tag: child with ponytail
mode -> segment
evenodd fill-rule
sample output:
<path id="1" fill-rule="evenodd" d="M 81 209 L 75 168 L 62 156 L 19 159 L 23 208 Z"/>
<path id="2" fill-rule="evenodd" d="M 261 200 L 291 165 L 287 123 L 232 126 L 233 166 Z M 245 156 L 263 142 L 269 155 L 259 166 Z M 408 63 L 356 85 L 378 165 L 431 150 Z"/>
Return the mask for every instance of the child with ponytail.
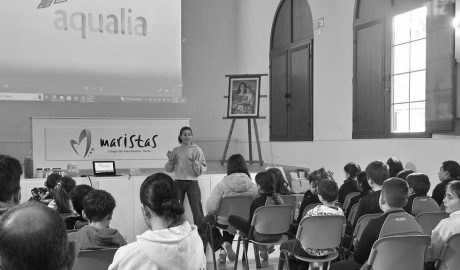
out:
<path id="1" fill-rule="evenodd" d="M 173 179 L 165 173 L 157 173 L 147 177 L 142 184 L 140 188 L 140 200 L 142 213 L 146 224 L 150 229 L 137 237 L 137 241 L 129 244 L 118 249 L 108 270 L 139 269 L 137 270 L 157 269 L 188 270 L 205 269 L 206 265 L 206 259 L 203 250 L 203 244 L 195 225 L 190 225 L 188 221 L 184 221 L 183 217 L 184 209 L 177 197 L 177 193 Z"/>
<path id="2" fill-rule="evenodd" d="M 53 195 L 53 200 L 47 206 L 51 208 L 57 210 L 59 214 L 74 214 L 75 212 L 70 198 L 69 193 L 75 188 L 76 184 L 75 180 L 68 176 L 64 176 L 59 179 L 57 184 L 54 188 L 52 193 Z"/>
<path id="3" fill-rule="evenodd" d="M 234 226 L 241 234 L 248 235 L 250 230 L 252 218 L 256 209 L 262 206 L 265 206 L 267 198 L 271 198 L 275 205 L 283 205 L 284 203 L 282 199 L 278 193 L 276 193 L 276 182 L 275 177 L 272 173 L 268 171 L 264 171 L 257 174 L 255 178 L 256 183 L 259 189 L 259 194 L 251 204 L 250 211 L 249 220 L 245 220 L 245 219 L 239 216 L 231 215 L 228 220 L 230 225 Z M 265 241 L 270 242 L 278 240 L 282 237 L 278 235 L 260 235 L 256 234 L 258 235 L 253 235 L 254 239 L 261 241 Z M 260 251 L 260 257 L 263 259 L 262 264 L 268 264 L 268 254 L 266 248 L 265 250 L 264 246 L 259 247 Z"/>

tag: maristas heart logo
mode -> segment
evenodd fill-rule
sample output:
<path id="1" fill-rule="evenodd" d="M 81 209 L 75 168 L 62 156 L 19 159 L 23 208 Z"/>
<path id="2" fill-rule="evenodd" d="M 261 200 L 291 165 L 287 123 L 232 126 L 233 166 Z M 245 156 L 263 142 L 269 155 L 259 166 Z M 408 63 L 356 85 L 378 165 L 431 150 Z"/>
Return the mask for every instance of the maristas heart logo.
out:
<path id="1" fill-rule="evenodd" d="M 90 149 L 91 145 L 91 133 L 89 129 L 83 129 L 80 133 L 78 142 L 72 139 L 71 141 L 70 139 L 70 144 L 72 148 L 77 155 L 81 155 L 79 154 L 76 148 L 76 146 L 79 146 L 81 142 L 85 139 L 86 139 L 86 143 L 85 152 L 83 157 L 86 157 Z"/>
<path id="2" fill-rule="evenodd" d="M 54 4 L 58 4 L 60 3 L 67 2 L 67 0 L 45 0 L 41 0 L 40 4 L 38 5 L 37 9 L 46 8 L 50 6 L 53 2 L 54 1 Z"/>

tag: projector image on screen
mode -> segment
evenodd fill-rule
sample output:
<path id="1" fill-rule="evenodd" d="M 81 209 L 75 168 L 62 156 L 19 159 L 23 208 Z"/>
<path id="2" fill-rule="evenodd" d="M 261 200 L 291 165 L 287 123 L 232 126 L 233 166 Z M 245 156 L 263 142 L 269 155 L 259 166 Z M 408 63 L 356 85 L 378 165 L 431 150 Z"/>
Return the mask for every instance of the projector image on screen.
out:
<path id="1" fill-rule="evenodd" d="M 0 30 L 2 37 L 0 44 L 0 100 L 21 100 L 87 102 L 108 101 L 131 102 L 182 102 L 181 51 L 181 0 L 135 0 L 131 1 L 113 0 L 92 1 L 88 0 L 74 0 L 58 1 L 38 0 L 25 3 L 18 1 L 1 1 L 0 6 Z"/>

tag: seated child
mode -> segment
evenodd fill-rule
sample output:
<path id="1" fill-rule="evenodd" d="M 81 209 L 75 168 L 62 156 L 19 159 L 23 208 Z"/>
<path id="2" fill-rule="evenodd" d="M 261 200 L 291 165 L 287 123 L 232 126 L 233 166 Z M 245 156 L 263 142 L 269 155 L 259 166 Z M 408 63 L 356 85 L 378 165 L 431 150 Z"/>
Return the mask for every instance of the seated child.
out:
<path id="1" fill-rule="evenodd" d="M 307 212 L 304 218 L 313 216 L 344 215 L 343 210 L 334 204 L 338 197 L 339 190 L 336 182 L 331 180 L 320 180 L 318 183 L 318 197 L 322 204 L 315 207 Z M 280 245 L 280 250 L 285 250 L 298 255 L 306 257 L 324 257 L 336 251 L 332 249 L 315 249 L 303 248 L 298 240 L 294 239 L 295 240 L 289 240 Z M 303 264 L 308 270 L 309 262 L 298 262 L 294 257 L 289 258 L 289 265 L 291 269 L 297 269 L 299 264 Z M 280 256 L 278 269 L 283 269 L 285 257 L 281 255 Z"/>
<path id="2" fill-rule="evenodd" d="M 83 201 L 83 208 L 82 215 L 89 220 L 89 224 L 81 228 L 80 231 L 69 233 L 68 237 L 79 242 L 80 246 L 80 249 L 98 249 L 112 247 L 119 247 L 127 244 L 126 242 L 119 232 L 115 229 L 109 228 L 109 226 L 112 216 L 113 211 L 116 205 L 114 198 L 108 192 L 101 190 L 91 190 L 85 197 Z"/>
<path id="3" fill-rule="evenodd" d="M 406 181 L 408 182 L 409 188 L 409 194 L 408 201 L 404 209 L 407 213 L 411 214 L 413 202 L 416 197 L 420 197 L 427 196 L 427 194 L 430 188 L 430 181 L 427 175 L 422 173 L 412 173 L 407 176 Z"/>
<path id="4" fill-rule="evenodd" d="M 343 206 L 346 196 L 347 198 L 347 195 L 353 192 L 359 192 L 359 190 L 357 184 L 357 177 L 358 175 L 361 171 L 360 166 L 353 162 L 349 162 L 344 166 L 344 170 L 346 178 L 346 179 L 340 187 L 339 189 L 338 202 L 342 204 Z"/>
<path id="5" fill-rule="evenodd" d="M 80 229 L 84 226 L 88 224 L 88 221 L 84 218 L 82 214 L 83 208 L 83 200 L 88 193 L 94 189 L 88 185 L 82 184 L 76 186 L 70 193 L 70 198 L 75 211 L 77 215 L 73 216 L 65 217 L 65 221 L 67 229 L 70 230 Z"/>
<path id="6" fill-rule="evenodd" d="M 440 221 L 440 222 L 435 228 L 432 232 L 431 239 L 432 249 L 431 247 L 432 255 L 432 259 L 439 259 L 440 251 L 443 246 L 446 242 L 451 236 L 456 234 L 460 234 L 460 181 L 451 181 L 447 186 L 446 195 L 443 201 L 445 207 L 445 211 L 451 216 Z"/>
<path id="7" fill-rule="evenodd" d="M 64 176 L 59 179 L 57 184 L 52 192 L 53 196 L 53 200 L 48 204 L 48 207 L 57 210 L 59 214 L 74 214 L 75 212 L 72 203 L 70 199 L 69 193 L 75 188 L 76 184 L 75 180 L 68 176 Z"/>
<path id="8" fill-rule="evenodd" d="M 311 190 L 309 190 L 305 193 L 301 203 L 301 205 L 299 209 L 299 213 L 297 219 L 297 224 L 298 222 L 299 224 L 303 217 L 304 213 L 304 209 L 308 206 L 312 204 L 316 204 L 321 203 L 321 202 L 318 197 L 317 192 L 317 183 L 319 180 L 326 179 L 331 179 L 329 173 L 323 168 L 317 170 L 312 172 L 309 176 L 309 180 L 311 188 Z"/>
<path id="9" fill-rule="evenodd" d="M 248 235 L 251 227 L 251 223 L 255 210 L 261 206 L 265 206 L 267 198 L 271 198 L 274 202 L 275 205 L 283 205 L 284 203 L 281 197 L 275 192 L 276 188 L 276 184 L 274 175 L 267 171 L 263 171 L 265 172 L 260 172 L 256 175 L 255 180 L 257 184 L 259 189 L 259 193 L 252 203 L 250 209 L 250 213 L 249 220 L 246 220 L 240 216 L 230 215 L 228 221 L 231 226 L 232 226 L 242 234 L 244 235 Z M 254 234 L 253 237 L 256 240 L 262 242 L 266 241 L 267 242 L 278 241 L 281 237 L 281 235 L 266 235 Z M 259 247 L 260 252 L 260 256 L 263 260 L 261 265 L 268 265 L 268 255 L 269 251 L 263 246 Z"/>
<path id="10" fill-rule="evenodd" d="M 378 239 L 382 228 L 388 216 L 392 213 L 404 212 L 403 207 L 407 204 L 408 190 L 408 186 L 407 182 L 399 178 L 391 178 L 386 180 L 385 180 L 382 186 L 378 203 L 381 209 L 384 213 L 383 215 L 373 220 L 371 220 L 365 228 L 359 241 L 355 241 L 355 249 L 352 260 L 341 261 L 332 265 L 330 269 L 333 270 L 349 270 L 358 269 L 368 260 L 373 245 Z"/>

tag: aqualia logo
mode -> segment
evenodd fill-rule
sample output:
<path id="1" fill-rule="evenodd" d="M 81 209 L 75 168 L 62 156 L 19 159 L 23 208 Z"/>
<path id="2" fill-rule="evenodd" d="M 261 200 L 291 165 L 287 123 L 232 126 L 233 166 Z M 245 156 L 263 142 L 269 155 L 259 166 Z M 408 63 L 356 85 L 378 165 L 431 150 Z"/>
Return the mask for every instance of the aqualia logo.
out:
<path id="1" fill-rule="evenodd" d="M 78 142 L 75 140 L 71 139 L 70 141 L 70 145 L 74 151 L 79 157 L 83 153 L 79 153 L 78 149 L 79 150 L 81 150 L 80 144 L 86 139 L 86 145 L 83 144 L 84 153 L 83 158 L 84 158 L 90 155 L 94 149 L 95 148 L 91 148 L 91 133 L 89 129 L 83 129 L 80 134 L 79 137 Z"/>
<path id="2" fill-rule="evenodd" d="M 88 33 L 92 32 L 92 33 L 120 35 L 126 35 L 147 36 L 147 22 L 146 18 L 139 16 L 138 17 L 132 14 L 132 8 L 121 8 L 119 14 L 110 14 L 106 15 L 100 14 L 94 14 L 89 12 L 73 11 L 69 11 L 61 9 L 55 11 L 54 13 L 56 16 L 53 23 L 55 28 L 60 31 L 67 31 L 71 30 L 80 32 L 81 39 L 86 39 Z M 67 2 L 67 0 L 41 0 L 41 2 L 36 9 L 41 9 L 50 7 L 52 3 L 57 4 Z"/>

